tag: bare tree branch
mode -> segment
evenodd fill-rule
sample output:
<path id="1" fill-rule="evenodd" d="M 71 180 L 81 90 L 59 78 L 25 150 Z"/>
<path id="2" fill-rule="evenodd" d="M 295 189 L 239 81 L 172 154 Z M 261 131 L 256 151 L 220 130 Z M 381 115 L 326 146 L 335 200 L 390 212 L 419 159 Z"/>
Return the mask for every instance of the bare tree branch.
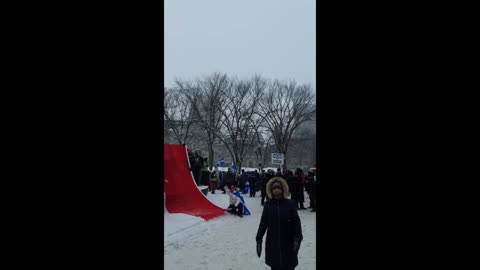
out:
<path id="1" fill-rule="evenodd" d="M 176 80 L 177 87 L 185 96 L 189 100 L 194 111 L 194 122 L 205 130 L 209 157 L 210 168 L 213 166 L 214 156 L 213 146 L 217 138 L 218 129 L 220 128 L 220 113 L 225 103 L 225 98 L 222 93 L 231 86 L 229 77 L 225 74 L 215 73 L 213 75 L 200 79 L 195 80 L 195 82 L 188 81 Z"/>
<path id="2" fill-rule="evenodd" d="M 289 144 L 295 130 L 303 123 L 309 120 L 314 116 L 316 111 L 314 102 L 315 98 L 314 92 L 309 85 L 303 85 L 297 86 L 296 81 L 282 82 L 276 80 L 269 86 L 266 94 L 259 104 L 260 110 L 264 116 L 265 122 L 271 132 L 278 150 L 286 156 L 288 151 Z"/>
<path id="3" fill-rule="evenodd" d="M 178 90 L 164 88 L 164 118 L 165 126 L 173 133 L 174 137 L 179 144 L 185 144 L 188 137 L 189 132 L 192 122 L 192 109 L 191 102 L 184 97 Z"/>
<path id="4" fill-rule="evenodd" d="M 258 131 L 264 120 L 258 109 L 258 104 L 263 95 L 266 85 L 266 81 L 259 76 L 255 76 L 249 80 L 244 80 L 232 79 L 232 87 L 226 89 L 223 93 L 226 99 L 225 106 L 221 112 L 222 117 L 220 121 L 221 125 L 219 138 L 229 150 L 232 156 L 232 159 L 241 169 L 244 158 L 251 150 L 258 136 Z"/>

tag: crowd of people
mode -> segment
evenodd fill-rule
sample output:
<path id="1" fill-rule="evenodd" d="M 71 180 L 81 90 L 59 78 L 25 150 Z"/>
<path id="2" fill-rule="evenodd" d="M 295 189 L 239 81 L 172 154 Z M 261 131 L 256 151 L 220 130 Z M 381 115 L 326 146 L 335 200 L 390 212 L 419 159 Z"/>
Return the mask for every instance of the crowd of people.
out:
<path id="1" fill-rule="evenodd" d="M 298 252 L 303 238 L 300 219 L 297 211 L 311 208 L 311 212 L 316 212 L 316 169 L 311 167 L 306 174 L 300 167 L 293 170 L 279 168 L 275 171 L 271 169 L 258 171 L 248 172 L 242 169 L 240 173 L 229 168 L 224 172 L 215 167 L 210 172 L 208 158 L 204 158 L 197 152 L 188 151 L 188 155 L 192 173 L 198 186 L 205 185 L 213 195 L 216 190 L 228 195 L 229 203 L 227 209 L 229 213 L 242 217 L 250 214 L 240 193 L 246 194 L 247 185 L 250 197 L 255 197 L 258 190 L 261 196 L 260 203 L 264 207 L 256 238 L 257 244 L 257 254 L 259 258 L 262 250 L 262 240 L 265 233 L 267 233 L 265 263 L 273 269 L 294 269 L 298 264 Z M 308 194 L 310 206 L 305 207 L 305 190 Z M 277 237 L 278 232 L 282 232 L 282 237 Z"/>
<path id="2" fill-rule="evenodd" d="M 260 192 L 261 199 L 260 202 L 263 206 L 269 199 L 267 195 L 266 185 L 273 177 L 280 177 L 285 180 L 289 188 L 290 199 L 295 202 L 298 210 L 305 210 L 310 208 L 312 212 L 316 212 L 316 169 L 311 167 L 306 174 L 300 167 L 293 170 L 277 168 L 277 171 L 269 169 L 267 171 L 263 170 L 259 174 L 258 170 L 251 172 L 246 172 L 243 168 L 240 172 L 236 172 L 229 168 L 226 172 L 220 171 L 215 167 L 210 172 L 208 158 L 204 158 L 197 152 L 189 151 L 189 160 L 193 176 L 197 185 L 208 186 L 208 191 L 215 195 L 215 191 L 219 191 L 226 195 L 226 186 L 229 190 L 231 186 L 238 188 L 242 194 L 248 184 L 249 197 L 256 197 L 257 192 Z M 308 194 L 310 205 L 305 207 L 305 201 L 304 190 Z"/>

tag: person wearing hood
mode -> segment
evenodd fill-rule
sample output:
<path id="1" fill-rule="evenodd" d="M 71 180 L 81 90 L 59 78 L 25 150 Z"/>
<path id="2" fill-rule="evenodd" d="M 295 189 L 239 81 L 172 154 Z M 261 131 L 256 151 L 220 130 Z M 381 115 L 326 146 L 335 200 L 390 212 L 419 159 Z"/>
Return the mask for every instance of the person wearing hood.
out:
<path id="1" fill-rule="evenodd" d="M 256 237 L 257 247 L 257 256 L 261 257 L 263 235 L 267 232 L 265 250 L 265 262 L 273 270 L 293 270 L 298 264 L 298 257 L 297 257 L 301 242 L 303 239 L 301 224 L 298 214 L 296 204 L 288 199 L 289 189 L 285 180 L 280 177 L 273 177 L 267 184 L 267 196 L 271 199 L 265 203 Z"/>

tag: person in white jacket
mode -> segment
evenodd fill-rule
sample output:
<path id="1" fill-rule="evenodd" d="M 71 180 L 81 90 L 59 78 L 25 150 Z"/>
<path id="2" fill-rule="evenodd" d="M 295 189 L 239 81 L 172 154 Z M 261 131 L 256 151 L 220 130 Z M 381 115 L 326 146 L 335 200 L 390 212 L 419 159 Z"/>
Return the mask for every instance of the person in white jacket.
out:
<path id="1" fill-rule="evenodd" d="M 230 205 L 229 204 L 227 213 L 228 212 L 232 214 L 238 215 L 239 217 L 243 217 L 243 204 L 239 197 L 236 196 L 232 193 L 235 191 L 235 187 L 236 186 L 232 185 L 229 187 L 225 186 L 224 188 L 226 192 L 229 197 L 229 201 Z"/>

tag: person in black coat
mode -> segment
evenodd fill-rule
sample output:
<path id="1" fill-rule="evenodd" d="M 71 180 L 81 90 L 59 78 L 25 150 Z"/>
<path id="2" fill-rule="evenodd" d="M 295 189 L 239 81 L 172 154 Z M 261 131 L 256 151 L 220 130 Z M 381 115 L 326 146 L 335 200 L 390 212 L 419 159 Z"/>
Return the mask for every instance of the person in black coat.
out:
<path id="1" fill-rule="evenodd" d="M 255 197 L 256 193 L 257 178 L 255 174 L 253 173 L 248 177 L 249 189 L 250 193 L 250 197 Z"/>
<path id="2" fill-rule="evenodd" d="M 268 201 L 266 189 L 266 186 L 269 180 L 274 177 L 273 171 L 269 170 L 268 170 L 266 174 L 263 175 L 261 181 L 260 185 L 261 195 L 261 205 L 263 206 L 265 202 L 265 198 Z"/>
<path id="3" fill-rule="evenodd" d="M 301 198 L 301 192 L 303 192 L 302 188 L 301 183 L 297 176 L 292 173 L 294 172 L 289 171 L 288 170 L 286 174 L 287 178 L 287 184 L 288 184 L 291 195 L 291 200 L 295 202 L 295 206 L 296 205 L 298 210 L 303 209 L 301 210 L 306 209 L 303 204 L 303 202 Z"/>
<path id="4" fill-rule="evenodd" d="M 246 174 L 243 168 L 241 171 L 241 173 L 239 178 L 239 182 L 238 185 L 240 189 L 241 194 L 245 188 L 246 183 L 249 176 L 247 172 Z"/>
<path id="5" fill-rule="evenodd" d="M 307 190 L 310 200 L 310 204 L 309 208 L 313 208 L 311 212 L 316 212 L 316 186 L 315 175 L 315 171 L 309 171 L 307 179 Z"/>
<path id="6" fill-rule="evenodd" d="M 192 156 L 190 163 L 192 173 L 194 178 L 197 185 L 201 185 L 200 180 L 200 173 L 202 162 L 202 158 L 198 152 L 195 152 Z"/>
<path id="7" fill-rule="evenodd" d="M 316 202 L 317 204 L 316 195 L 316 185 L 317 177 L 316 175 L 312 178 L 314 179 L 313 182 L 312 189 L 313 205 L 311 212 L 316 212 Z"/>
<path id="8" fill-rule="evenodd" d="M 305 188 L 305 176 L 303 172 L 304 171 L 300 169 L 302 168 L 297 168 L 295 172 L 295 175 L 299 181 L 299 199 L 300 205 L 301 203 L 300 209 L 306 209 L 303 204 L 305 203 L 305 198 L 304 194 Z"/>
<path id="9" fill-rule="evenodd" d="M 219 173 L 219 180 L 220 180 L 219 182 L 218 189 L 224 191 L 225 181 L 225 172 L 221 171 Z"/>
<path id="10" fill-rule="evenodd" d="M 301 242 L 303 238 L 300 220 L 295 203 L 288 199 L 289 190 L 286 182 L 283 178 L 277 177 L 273 177 L 267 184 L 267 194 L 270 200 L 265 203 L 256 237 L 257 247 L 257 254 L 260 258 L 262 247 L 262 238 L 267 231 L 265 250 L 265 262 L 273 270 L 293 270 L 298 264 L 298 257 L 297 257 Z"/>
<path id="11" fill-rule="evenodd" d="M 284 177 L 284 173 L 283 175 L 281 168 L 277 168 L 277 173 L 276 171 L 275 176 L 282 177 Z"/>
<path id="12" fill-rule="evenodd" d="M 225 185 L 226 186 L 229 187 L 236 184 L 235 178 L 235 174 L 233 172 L 229 167 L 228 170 L 224 177 L 225 177 L 224 184 L 223 189 Z M 225 191 L 223 191 L 223 194 L 225 194 Z"/>
<path id="13" fill-rule="evenodd" d="M 256 169 L 254 172 L 255 173 L 253 173 L 257 180 L 257 182 L 260 178 L 260 175 Z"/>

